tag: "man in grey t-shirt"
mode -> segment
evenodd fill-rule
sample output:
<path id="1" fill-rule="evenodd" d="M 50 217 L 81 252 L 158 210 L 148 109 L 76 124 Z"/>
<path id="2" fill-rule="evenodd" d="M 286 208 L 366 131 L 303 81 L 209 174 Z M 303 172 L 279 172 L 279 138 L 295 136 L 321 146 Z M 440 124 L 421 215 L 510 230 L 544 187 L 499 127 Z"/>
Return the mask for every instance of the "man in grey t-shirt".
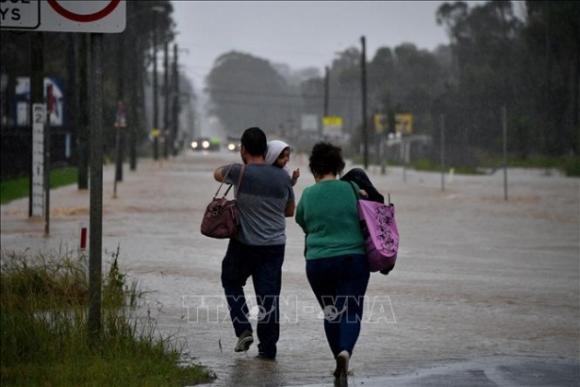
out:
<path id="1" fill-rule="evenodd" d="M 236 352 L 247 351 L 253 342 L 252 327 L 247 317 L 248 313 L 243 287 L 248 277 L 252 276 L 258 305 L 260 309 L 257 328 L 259 357 L 265 359 L 276 359 L 276 346 L 279 336 L 279 296 L 281 288 L 281 271 L 284 255 L 286 238 L 285 231 L 285 217 L 293 217 L 295 206 L 294 195 L 290 178 L 284 170 L 264 163 L 264 156 L 267 150 L 266 136 L 261 129 L 254 127 L 244 131 L 241 140 L 241 156 L 245 165 L 233 164 L 217 168 L 214 172 L 214 177 L 218 181 L 235 185 L 237 204 L 240 211 L 240 233 L 230 240 L 226 254 L 222 263 L 222 273 L 221 278 L 238 342 L 235 348 Z"/>

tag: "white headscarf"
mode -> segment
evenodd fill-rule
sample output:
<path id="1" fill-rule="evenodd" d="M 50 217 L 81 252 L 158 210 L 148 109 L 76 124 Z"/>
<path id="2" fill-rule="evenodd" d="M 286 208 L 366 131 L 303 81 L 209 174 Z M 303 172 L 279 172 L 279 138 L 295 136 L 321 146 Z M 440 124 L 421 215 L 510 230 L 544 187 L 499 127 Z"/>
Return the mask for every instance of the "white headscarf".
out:
<path id="1" fill-rule="evenodd" d="M 273 165 L 282 152 L 286 148 L 290 146 L 283 141 L 279 140 L 273 140 L 268 142 L 268 148 L 267 153 L 265 157 L 265 164 L 269 165 Z"/>

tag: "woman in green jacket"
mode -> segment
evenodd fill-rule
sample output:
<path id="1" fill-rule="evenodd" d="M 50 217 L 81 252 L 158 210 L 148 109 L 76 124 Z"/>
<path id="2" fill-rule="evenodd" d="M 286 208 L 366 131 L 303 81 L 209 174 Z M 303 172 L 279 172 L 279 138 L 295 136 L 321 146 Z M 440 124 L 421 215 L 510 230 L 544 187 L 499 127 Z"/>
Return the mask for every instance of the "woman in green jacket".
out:
<path id="1" fill-rule="evenodd" d="M 341 153 L 341 149 L 331 144 L 322 142 L 313 146 L 309 167 L 317 183 L 304 190 L 297 208 L 296 220 L 306 234 L 306 246 L 305 250 L 307 278 L 318 301 L 325 314 L 324 325 L 325 333 L 331 350 L 336 360 L 336 369 L 334 374 L 337 379 L 346 381 L 349 361 L 360 332 L 364 298 L 370 274 L 364 248 L 364 239 L 360 228 L 357 207 L 357 197 L 358 185 L 336 179 L 345 166 Z"/>

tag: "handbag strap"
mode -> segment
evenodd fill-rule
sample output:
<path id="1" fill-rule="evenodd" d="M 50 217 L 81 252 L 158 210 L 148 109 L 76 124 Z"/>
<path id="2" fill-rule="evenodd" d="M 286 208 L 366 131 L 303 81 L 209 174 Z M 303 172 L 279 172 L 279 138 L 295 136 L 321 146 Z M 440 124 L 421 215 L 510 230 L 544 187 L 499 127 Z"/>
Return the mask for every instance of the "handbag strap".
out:
<path id="1" fill-rule="evenodd" d="M 353 183 L 349 181 L 349 183 L 353 189 L 355 196 L 357 199 L 358 201 L 360 198 L 360 196 L 358 192 L 357 192 Z M 390 193 L 388 193 L 388 205 L 392 206 L 391 197 Z"/>
<path id="2" fill-rule="evenodd" d="M 234 165 L 230 165 L 230 166 L 227 170 L 224 176 L 224 178 L 223 180 L 218 187 L 218 188 L 215 194 L 214 193 L 214 198 L 216 198 L 218 196 L 219 192 L 225 181 L 230 171 L 233 166 Z M 227 192 L 226 190 L 226 194 L 227 196 Z"/>
<path id="3" fill-rule="evenodd" d="M 225 181 L 233 165 L 230 165 L 224 176 L 224 180 L 221 183 L 217 190 L 215 196 L 214 194 L 214 198 L 218 196 L 219 192 Z M 238 182 L 238 187 L 239 187 L 242 181 L 243 173 L 244 175 L 245 166 L 243 163 L 242 165 Z M 229 186 L 226 190 L 223 196 L 226 197 L 232 187 L 232 184 L 229 184 Z"/>
<path id="4" fill-rule="evenodd" d="M 237 183 L 238 188 L 238 190 L 241 185 L 242 179 L 244 174 L 245 166 L 245 164 L 242 164 L 241 170 L 240 173 L 238 180 L 238 185 Z M 232 184 L 230 184 L 224 194 L 224 198 L 228 193 L 232 187 Z"/>

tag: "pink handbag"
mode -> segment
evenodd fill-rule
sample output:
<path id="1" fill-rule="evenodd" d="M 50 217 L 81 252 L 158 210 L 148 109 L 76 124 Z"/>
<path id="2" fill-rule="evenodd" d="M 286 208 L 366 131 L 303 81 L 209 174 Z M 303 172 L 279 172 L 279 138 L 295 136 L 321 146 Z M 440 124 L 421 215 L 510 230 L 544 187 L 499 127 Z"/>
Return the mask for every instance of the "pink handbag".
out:
<path id="1" fill-rule="evenodd" d="M 370 271 L 373 272 L 392 269 L 396 261 L 399 244 L 399 234 L 395 219 L 395 206 L 390 202 L 387 204 L 361 199 L 355 189 L 355 195 L 358 199 L 357 204 L 359 217 L 363 234 L 365 238 L 365 247 Z"/>
<path id="2" fill-rule="evenodd" d="M 219 239 L 231 238 L 237 235 L 239 228 L 239 212 L 235 198 L 232 200 L 227 200 L 226 197 L 232 186 L 231 184 L 220 199 L 217 197 L 221 188 L 224 183 L 222 182 L 218 188 L 212 200 L 208 205 L 204 214 L 201 225 L 201 233 L 206 236 Z M 245 166 L 242 165 L 238 182 L 238 189 L 240 186 L 244 171 Z M 231 166 L 226 173 L 224 179 L 226 178 L 231 168 Z"/>

